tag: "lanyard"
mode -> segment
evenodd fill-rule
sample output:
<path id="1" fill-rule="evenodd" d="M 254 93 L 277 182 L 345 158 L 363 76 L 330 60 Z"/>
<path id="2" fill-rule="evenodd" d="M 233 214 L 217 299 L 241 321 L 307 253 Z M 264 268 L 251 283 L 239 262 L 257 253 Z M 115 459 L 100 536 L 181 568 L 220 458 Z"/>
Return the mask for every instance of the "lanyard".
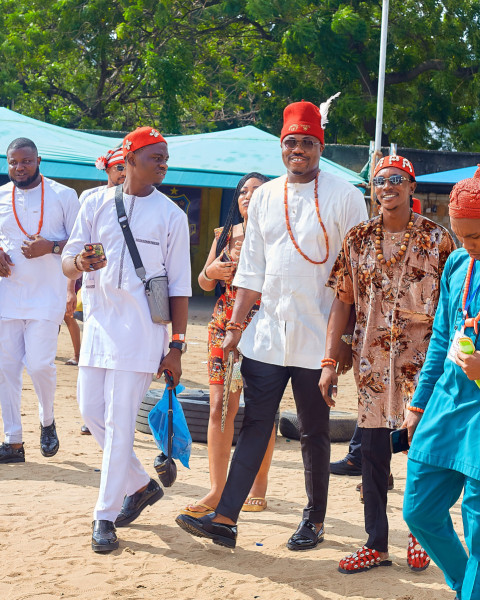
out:
<path id="1" fill-rule="evenodd" d="M 476 264 L 477 260 L 473 260 L 473 263 L 471 268 L 467 274 L 467 278 L 465 284 L 464 299 L 463 314 L 463 318 L 462 327 L 465 326 L 465 323 L 468 316 L 468 309 L 470 305 L 477 293 L 480 288 L 480 281 L 477 285 L 473 290 L 472 282 L 474 278 Z"/>

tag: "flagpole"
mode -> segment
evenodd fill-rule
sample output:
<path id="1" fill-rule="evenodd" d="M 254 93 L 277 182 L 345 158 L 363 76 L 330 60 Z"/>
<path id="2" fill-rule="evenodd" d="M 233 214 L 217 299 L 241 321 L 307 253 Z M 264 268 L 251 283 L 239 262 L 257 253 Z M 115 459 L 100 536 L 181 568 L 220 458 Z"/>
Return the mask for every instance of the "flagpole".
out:
<path id="1" fill-rule="evenodd" d="M 370 216 L 374 216 L 378 211 L 377 205 L 374 201 L 375 195 L 372 180 L 372 176 L 376 165 L 381 156 L 381 148 L 383 117 L 384 93 L 385 75 L 387 38 L 388 26 L 389 0 L 383 0 L 382 7 L 382 15 L 381 32 L 379 65 L 377 97 L 376 127 L 375 132 L 374 151 L 371 158 L 370 178 L 371 196 Z"/>
<path id="2" fill-rule="evenodd" d="M 389 4 L 389 0 L 383 0 L 382 11 L 381 37 L 380 46 L 379 72 L 378 79 L 377 106 L 375 140 L 375 151 L 381 151 L 381 145 L 383 118 L 384 93 L 385 77 L 386 53 L 388 25 Z"/>

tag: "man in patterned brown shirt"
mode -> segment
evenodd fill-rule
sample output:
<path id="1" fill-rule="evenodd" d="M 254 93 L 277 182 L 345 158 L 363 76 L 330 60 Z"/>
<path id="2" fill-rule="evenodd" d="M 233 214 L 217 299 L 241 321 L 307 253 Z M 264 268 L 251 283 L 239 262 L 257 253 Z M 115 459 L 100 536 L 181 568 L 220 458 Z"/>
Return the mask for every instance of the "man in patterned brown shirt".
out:
<path id="1" fill-rule="evenodd" d="M 359 408 L 358 423 L 362 430 L 362 477 L 364 500 L 365 524 L 368 540 L 362 548 L 340 561 L 339 570 L 346 573 L 361 572 L 375 566 L 386 566 L 392 564 L 388 557 L 388 522 L 386 513 L 387 491 L 391 457 L 390 433 L 401 426 L 425 357 L 439 295 L 440 278 L 446 259 L 455 246 L 450 234 L 441 226 L 420 215 L 415 215 L 410 208 L 410 200 L 416 186 L 414 168 L 408 160 L 399 156 L 389 156 L 380 160 L 374 172 L 375 192 L 382 208 L 382 214 L 351 229 L 345 239 L 327 285 L 334 289 L 336 297 L 332 306 L 328 323 L 325 362 L 319 385 L 328 406 L 334 406 L 338 377 L 333 367 L 342 335 L 347 325 L 352 305 L 355 305 L 356 322 L 352 345 L 354 372 L 358 390 Z M 407 561 L 411 569 L 422 570 L 428 566 L 429 558 L 410 533 Z"/>

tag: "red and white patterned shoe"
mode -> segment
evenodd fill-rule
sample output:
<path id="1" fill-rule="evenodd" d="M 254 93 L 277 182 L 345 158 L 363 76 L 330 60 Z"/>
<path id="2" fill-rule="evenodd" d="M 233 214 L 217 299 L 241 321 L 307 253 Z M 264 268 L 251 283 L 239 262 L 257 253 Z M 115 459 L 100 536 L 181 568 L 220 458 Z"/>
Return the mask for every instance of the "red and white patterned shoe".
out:
<path id="1" fill-rule="evenodd" d="M 407 563 L 410 569 L 414 571 L 422 571 L 428 568 L 430 562 L 430 558 L 424 548 L 421 546 L 413 535 L 414 534 L 409 533 L 409 542 L 407 550 Z"/>
<path id="2" fill-rule="evenodd" d="M 392 566 L 392 561 L 388 559 L 381 560 L 379 553 L 375 550 L 364 546 L 362 548 L 340 560 L 338 570 L 339 572 L 347 574 L 358 573 L 363 572 L 375 567 L 382 566 Z"/>

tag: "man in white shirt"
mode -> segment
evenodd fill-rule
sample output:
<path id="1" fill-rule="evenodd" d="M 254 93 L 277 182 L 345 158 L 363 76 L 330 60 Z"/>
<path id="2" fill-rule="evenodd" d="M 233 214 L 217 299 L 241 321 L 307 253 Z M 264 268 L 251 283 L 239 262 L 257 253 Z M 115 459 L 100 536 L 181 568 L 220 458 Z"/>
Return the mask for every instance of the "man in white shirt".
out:
<path id="1" fill-rule="evenodd" d="M 236 352 L 242 335 L 240 326 L 251 307 L 262 296 L 260 309 L 244 333 L 239 347 L 243 354 L 242 373 L 244 378 L 245 416 L 224 491 L 215 513 L 197 519 L 184 515 L 177 516 L 177 523 L 192 534 L 210 538 L 217 544 L 235 547 L 238 515 L 261 463 L 278 407 L 287 383 L 291 379 L 298 415 L 308 503 L 301 523 L 286 545 L 290 550 L 308 550 L 323 540 L 328 487 L 330 446 L 329 431 L 329 410 L 322 406 L 323 400 L 318 388 L 329 312 L 335 295 L 325 285 L 344 237 L 350 228 L 368 217 L 362 193 L 344 180 L 319 170 L 319 162 L 324 146 L 324 128 L 329 102 L 319 108 L 304 101 L 286 106 L 281 136 L 282 156 L 288 174 L 265 184 L 255 192 L 250 203 L 248 225 L 234 285 L 239 289 L 224 344 L 225 358 L 232 351 Z M 345 362 L 350 349 L 345 345 Z"/>
<path id="2" fill-rule="evenodd" d="M 152 127 L 142 127 L 127 135 L 122 146 L 128 173 L 123 188 L 123 199 L 128 222 L 148 278 L 167 275 L 172 327 L 172 342 L 168 344 L 168 333 L 165 325 L 153 323 L 142 281 L 137 275 L 117 216 L 115 200 L 116 188 L 103 188 L 87 197 L 82 205 L 71 236 L 63 252 L 63 269 L 68 278 L 75 279 L 81 271 L 86 273 L 84 287 L 88 290 L 89 304 L 79 361 L 78 400 L 84 421 L 103 450 L 102 470 L 99 494 L 93 517 L 92 549 L 96 552 L 108 552 L 117 548 L 119 544 L 114 527 L 126 526 L 139 516 L 143 509 L 159 500 L 164 494 L 157 482 L 150 478 L 133 452 L 136 414 L 155 372 L 158 379 L 165 370 L 171 371 L 176 386 L 181 374 L 181 355 L 186 349 L 185 336 L 191 283 L 188 221 L 184 212 L 154 187 L 162 182 L 167 171 L 168 149 L 164 138 Z M 102 243 L 105 254 L 97 257 L 84 249 L 84 245 Z"/>
<path id="3" fill-rule="evenodd" d="M 92 194 L 101 190 L 123 184 L 126 177 L 126 170 L 122 147 L 107 151 L 105 156 L 98 157 L 95 164 L 97 169 L 105 171 L 107 175 L 107 184 L 84 190 L 79 197 L 80 204 L 83 204 L 86 198 Z M 88 291 L 83 287 L 82 294 L 83 317 L 86 321 L 88 310 Z M 84 423 L 81 427 L 81 435 L 90 435 L 90 431 Z M 72 328 L 78 328 L 78 324 L 74 318 L 70 322 Z"/>
<path id="4" fill-rule="evenodd" d="M 55 456 L 59 447 L 54 418 L 54 399 L 56 384 L 56 371 L 54 363 L 59 327 L 66 309 L 72 315 L 75 307 L 74 285 L 66 279 L 62 272 L 60 254 L 72 229 L 79 207 L 76 191 L 40 175 L 39 165 L 41 161 L 34 143 L 26 138 L 16 138 L 7 149 L 7 160 L 10 182 L 0 188 L 0 398 L 6 443 L 0 444 L 0 463 L 25 462 L 21 417 L 22 372 L 25 366 L 32 380 L 39 403 L 41 453 L 47 457 Z"/>
<path id="5" fill-rule="evenodd" d="M 79 197 L 80 204 L 83 204 L 86 198 L 93 193 L 106 187 L 113 187 L 124 183 L 126 176 L 126 170 L 122 146 L 108 151 L 105 156 L 98 157 L 95 163 L 97 169 L 106 171 L 107 177 L 107 184 L 84 190 Z"/>

